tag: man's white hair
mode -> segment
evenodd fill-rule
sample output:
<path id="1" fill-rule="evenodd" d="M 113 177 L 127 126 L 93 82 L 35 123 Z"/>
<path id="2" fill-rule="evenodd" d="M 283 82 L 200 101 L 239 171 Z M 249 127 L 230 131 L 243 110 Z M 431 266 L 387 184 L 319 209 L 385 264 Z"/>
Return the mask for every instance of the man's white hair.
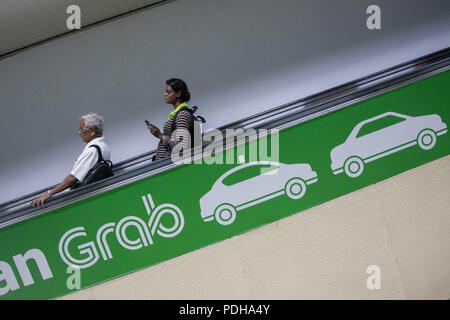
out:
<path id="1" fill-rule="evenodd" d="M 104 119 L 102 116 L 98 115 L 95 113 L 89 113 L 89 114 L 81 116 L 80 120 L 84 120 L 86 128 L 91 129 L 89 128 L 94 128 L 96 132 L 99 136 L 103 136 L 103 129 Z"/>

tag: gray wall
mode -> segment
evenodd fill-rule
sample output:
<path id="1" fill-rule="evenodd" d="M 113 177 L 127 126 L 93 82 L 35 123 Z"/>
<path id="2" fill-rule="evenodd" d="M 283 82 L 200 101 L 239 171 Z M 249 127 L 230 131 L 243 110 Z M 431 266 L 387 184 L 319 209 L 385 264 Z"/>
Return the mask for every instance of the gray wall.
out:
<path id="1" fill-rule="evenodd" d="M 161 127 L 171 109 L 163 100 L 164 81 L 172 76 L 186 79 L 192 94 L 191 105 L 198 105 L 208 122 L 206 128 L 216 127 L 255 113 L 314 93 L 449 46 L 450 42 L 450 3 L 446 0 L 412 0 L 382 1 L 349 0 L 341 1 L 307 0 L 281 0 L 273 1 L 251 0 L 179 0 L 56 40 L 0 61 L 0 130 L 1 142 L 0 175 L 0 203 L 58 182 L 66 176 L 84 145 L 77 133 L 79 116 L 92 111 L 105 115 L 105 136 L 112 150 L 112 161 L 118 162 L 156 148 L 157 141 L 149 135 L 143 120 L 148 119 Z M 378 4 L 382 11 L 382 29 L 370 31 L 366 27 L 366 8 L 371 4 Z"/>

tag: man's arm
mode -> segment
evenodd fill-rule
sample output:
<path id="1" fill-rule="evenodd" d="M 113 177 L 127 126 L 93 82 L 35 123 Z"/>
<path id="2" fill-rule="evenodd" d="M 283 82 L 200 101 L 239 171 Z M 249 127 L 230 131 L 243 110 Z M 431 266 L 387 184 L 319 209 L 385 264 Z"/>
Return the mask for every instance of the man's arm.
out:
<path id="1" fill-rule="evenodd" d="M 52 195 L 60 192 L 68 188 L 78 181 L 73 175 L 69 174 L 59 185 L 54 188 L 50 190 L 49 189 L 50 193 L 46 193 L 40 197 L 32 201 L 32 206 L 42 206 L 46 200 L 48 200 Z"/>

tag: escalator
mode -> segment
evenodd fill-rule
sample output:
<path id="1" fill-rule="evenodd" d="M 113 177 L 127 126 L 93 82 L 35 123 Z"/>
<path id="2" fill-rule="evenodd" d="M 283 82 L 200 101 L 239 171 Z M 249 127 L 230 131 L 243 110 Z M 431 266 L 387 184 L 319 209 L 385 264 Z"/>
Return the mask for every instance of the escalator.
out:
<path id="1" fill-rule="evenodd" d="M 212 153 L 207 153 L 212 144 L 207 141 L 196 149 L 198 164 L 173 163 L 168 159 L 151 162 L 155 150 L 116 164 L 114 168 L 114 177 L 55 196 L 42 208 L 31 208 L 30 201 L 52 187 L 51 186 L 0 205 L 0 260 L 23 271 L 15 257 L 21 256 L 22 262 L 34 259 L 39 267 L 28 271 L 34 280 L 23 286 L 7 283 L 1 298 L 51 298 L 67 293 L 64 277 L 67 266 L 83 269 L 86 287 L 157 263 L 296 213 L 449 154 L 450 148 L 447 126 L 450 122 L 450 73 L 450 48 L 442 50 L 305 98 L 294 101 L 217 128 L 224 138 L 229 129 L 268 133 L 263 137 L 257 136 L 245 143 L 245 148 L 217 149 Z M 271 148 L 277 143 L 278 159 L 250 158 L 249 153 L 253 145 L 259 151 L 262 142 Z M 392 116 L 397 123 L 386 125 L 380 124 L 368 133 L 361 132 L 365 125 Z M 238 165 L 209 159 L 231 153 Z M 250 170 L 254 164 L 263 167 L 266 173 L 257 178 Z M 388 136 L 390 145 L 379 150 L 376 143 Z M 276 178 L 285 175 L 282 187 L 275 188 Z M 249 172 L 232 179 L 238 168 Z M 214 140 L 216 146 L 226 144 L 226 138 L 219 142 Z M 262 186 L 274 186 L 274 190 L 265 190 Z M 360 151 L 362 155 L 352 153 L 352 148 Z M 407 137 L 406 132 L 415 129 L 414 133 Z M 232 202 L 241 196 L 243 200 Z M 285 202 L 284 195 L 291 201 Z"/>

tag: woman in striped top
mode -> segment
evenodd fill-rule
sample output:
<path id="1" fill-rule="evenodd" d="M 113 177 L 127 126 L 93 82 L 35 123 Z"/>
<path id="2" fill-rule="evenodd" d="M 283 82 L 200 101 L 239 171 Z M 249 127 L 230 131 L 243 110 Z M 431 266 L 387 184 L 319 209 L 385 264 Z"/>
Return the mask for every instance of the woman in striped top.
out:
<path id="1" fill-rule="evenodd" d="M 150 123 L 147 125 L 151 134 L 160 140 L 155 155 L 154 160 L 164 159 L 162 158 L 170 157 L 173 149 L 177 144 L 181 143 L 183 150 L 187 150 L 191 148 L 191 134 L 193 126 L 193 120 L 191 112 L 186 108 L 182 109 L 183 107 L 187 107 L 187 103 L 190 99 L 190 95 L 186 83 L 180 79 L 173 78 L 166 81 L 165 96 L 165 102 L 172 105 L 174 109 L 168 116 L 168 121 L 165 122 L 162 134 L 158 127 Z M 172 136 L 173 131 L 176 131 L 174 136 Z M 172 124 L 175 118 L 175 125 Z"/>

